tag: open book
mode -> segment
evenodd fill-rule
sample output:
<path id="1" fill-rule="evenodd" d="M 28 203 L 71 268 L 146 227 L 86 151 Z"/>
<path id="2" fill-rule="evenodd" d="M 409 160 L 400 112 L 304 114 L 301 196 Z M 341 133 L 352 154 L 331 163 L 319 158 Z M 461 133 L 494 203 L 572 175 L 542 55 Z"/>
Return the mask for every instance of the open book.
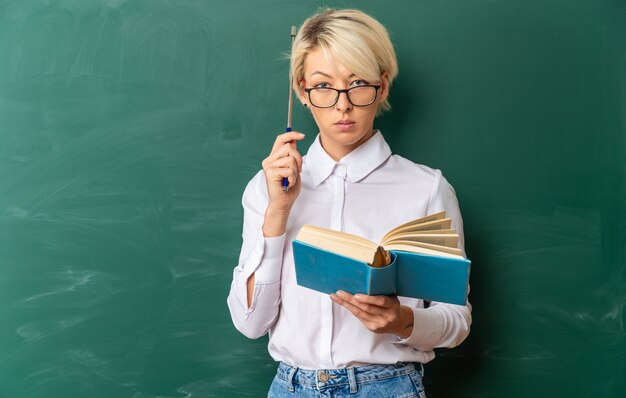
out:
<path id="1" fill-rule="evenodd" d="M 446 217 L 444 211 L 402 224 L 387 233 L 382 239 L 380 244 L 356 235 L 311 225 L 304 225 L 293 242 L 294 256 L 297 280 L 299 285 L 330 294 L 340 289 L 351 293 L 380 294 L 395 294 L 435 301 L 440 301 L 464 305 L 466 300 L 470 261 L 463 257 L 461 250 L 457 248 L 459 236 L 451 226 L 451 219 Z"/>
<path id="2" fill-rule="evenodd" d="M 365 262 L 375 267 L 379 267 L 390 264 L 391 260 L 388 250 L 398 250 L 463 259 L 461 250 L 457 248 L 459 236 L 451 227 L 451 218 L 445 218 L 445 212 L 440 212 L 401 225 L 388 232 L 382 239 L 380 244 L 356 235 L 306 224 L 301 229 L 296 238 L 298 240 L 329 251 Z"/>

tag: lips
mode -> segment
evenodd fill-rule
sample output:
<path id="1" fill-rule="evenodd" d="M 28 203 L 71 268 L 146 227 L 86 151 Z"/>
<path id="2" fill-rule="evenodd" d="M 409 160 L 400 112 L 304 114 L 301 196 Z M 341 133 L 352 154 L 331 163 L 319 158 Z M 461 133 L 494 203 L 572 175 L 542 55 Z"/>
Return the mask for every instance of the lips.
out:
<path id="1" fill-rule="evenodd" d="M 351 120 L 342 120 L 340 121 L 335 123 L 334 125 L 341 131 L 348 131 L 352 130 L 355 124 L 355 122 Z"/>
<path id="2" fill-rule="evenodd" d="M 341 120 L 335 123 L 335 127 L 336 125 L 338 129 L 344 131 L 351 130 L 355 123 L 354 121 L 347 119 L 345 120 Z"/>

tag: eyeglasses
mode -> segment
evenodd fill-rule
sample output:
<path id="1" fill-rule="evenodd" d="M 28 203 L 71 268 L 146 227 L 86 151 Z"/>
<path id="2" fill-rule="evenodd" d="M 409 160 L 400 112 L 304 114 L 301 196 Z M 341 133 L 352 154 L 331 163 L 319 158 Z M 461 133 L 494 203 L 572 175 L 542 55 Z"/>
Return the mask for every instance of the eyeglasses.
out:
<path id="1" fill-rule="evenodd" d="M 340 89 L 315 87 L 311 88 L 305 88 L 304 90 L 308 95 L 310 103 L 317 108 L 329 108 L 334 106 L 337 102 L 341 93 L 346 93 L 348 100 L 352 105 L 361 107 L 370 105 L 375 102 L 380 85 L 360 85 L 348 89 L 338 90 Z"/>

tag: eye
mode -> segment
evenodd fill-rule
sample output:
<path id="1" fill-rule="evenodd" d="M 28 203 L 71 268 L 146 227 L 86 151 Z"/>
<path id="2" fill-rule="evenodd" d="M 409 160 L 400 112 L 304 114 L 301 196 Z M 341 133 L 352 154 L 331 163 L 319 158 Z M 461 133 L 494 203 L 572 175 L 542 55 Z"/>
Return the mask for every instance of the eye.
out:
<path id="1" fill-rule="evenodd" d="M 354 86 L 358 86 L 367 85 L 370 83 L 364 80 L 359 79 L 354 81 L 353 81 L 351 85 Z"/>
<path id="2" fill-rule="evenodd" d="M 320 82 L 322 83 L 318 83 L 313 86 L 315 88 L 329 88 L 330 86 L 329 84 L 325 82 Z"/>

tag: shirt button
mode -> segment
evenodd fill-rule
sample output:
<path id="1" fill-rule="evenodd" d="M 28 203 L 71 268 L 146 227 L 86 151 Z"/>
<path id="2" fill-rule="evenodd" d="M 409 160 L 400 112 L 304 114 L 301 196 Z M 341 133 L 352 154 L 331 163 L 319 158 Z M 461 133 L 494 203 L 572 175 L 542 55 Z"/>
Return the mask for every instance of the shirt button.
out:
<path id="1" fill-rule="evenodd" d="M 346 167 L 344 164 L 338 163 L 337 165 L 336 174 L 342 177 L 346 176 Z"/>
<path id="2" fill-rule="evenodd" d="M 330 377 L 327 373 L 323 372 L 321 372 L 318 377 L 321 382 L 327 382 L 330 378 Z"/>

